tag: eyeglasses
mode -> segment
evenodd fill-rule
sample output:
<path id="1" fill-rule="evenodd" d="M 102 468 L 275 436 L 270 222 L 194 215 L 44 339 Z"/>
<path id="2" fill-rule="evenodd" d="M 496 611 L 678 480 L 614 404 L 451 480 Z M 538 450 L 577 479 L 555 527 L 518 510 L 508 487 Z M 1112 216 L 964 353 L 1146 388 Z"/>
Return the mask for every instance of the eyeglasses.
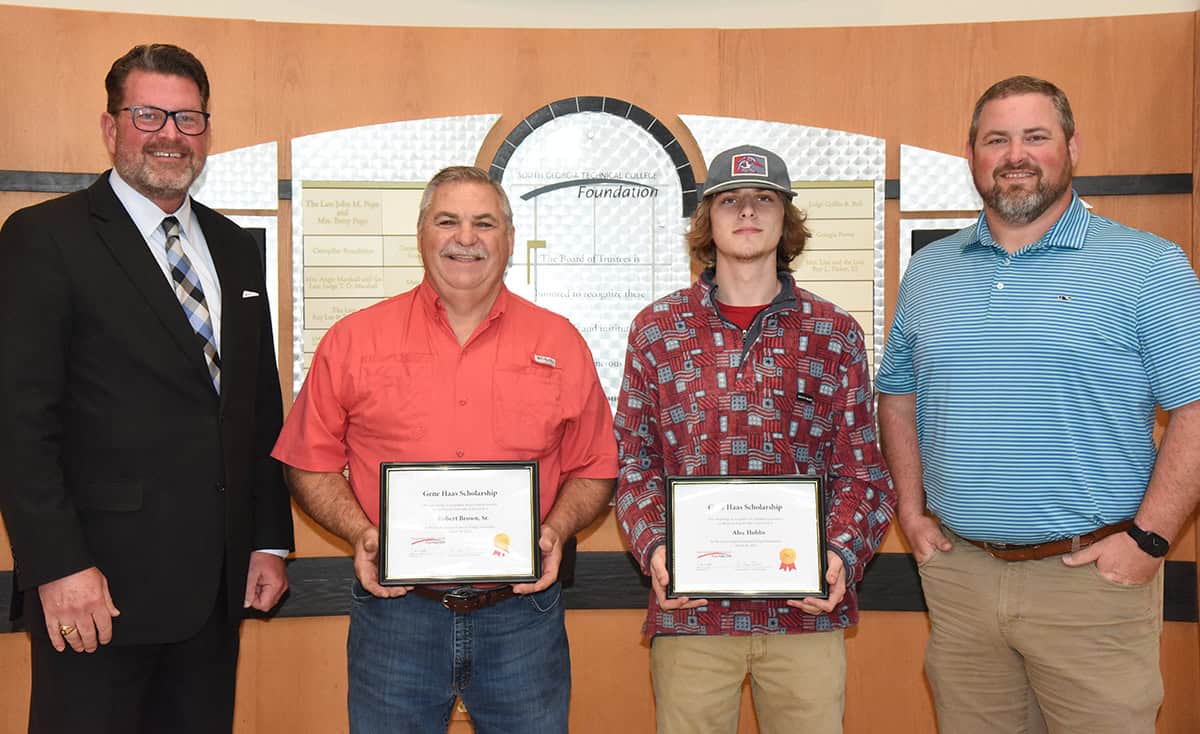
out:
<path id="1" fill-rule="evenodd" d="M 180 110 L 170 111 L 152 106 L 139 105 L 122 108 L 118 111 L 130 111 L 132 122 L 135 128 L 144 132 L 157 132 L 164 127 L 168 118 L 173 118 L 178 131 L 183 134 L 194 136 L 204 133 L 207 128 L 210 114 L 196 110 Z"/>

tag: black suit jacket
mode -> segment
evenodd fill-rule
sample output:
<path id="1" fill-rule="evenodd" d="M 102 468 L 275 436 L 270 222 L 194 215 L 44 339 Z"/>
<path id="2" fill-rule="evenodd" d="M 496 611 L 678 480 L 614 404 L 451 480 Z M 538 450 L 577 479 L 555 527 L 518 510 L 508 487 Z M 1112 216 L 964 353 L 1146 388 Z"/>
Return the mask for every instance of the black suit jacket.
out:
<path id="1" fill-rule="evenodd" d="M 120 617 L 114 622 L 114 644 L 170 642 L 193 635 L 212 612 L 220 584 L 226 585 L 230 615 L 240 617 L 249 555 L 256 548 L 292 548 L 290 501 L 278 465 L 269 455 L 281 424 L 281 397 L 262 267 L 251 237 L 226 218 L 194 202 L 192 207 L 207 241 L 221 286 L 222 389 L 219 398 L 211 383 L 198 340 L 170 286 L 104 175 L 86 190 L 15 212 L 0 230 L 0 468 L 0 506 L 12 543 L 18 586 L 36 595 L 35 586 L 94 565 L 106 575 Z M 42 627 L 39 604 L 34 603 L 39 618 L 26 620 L 35 634 Z"/>

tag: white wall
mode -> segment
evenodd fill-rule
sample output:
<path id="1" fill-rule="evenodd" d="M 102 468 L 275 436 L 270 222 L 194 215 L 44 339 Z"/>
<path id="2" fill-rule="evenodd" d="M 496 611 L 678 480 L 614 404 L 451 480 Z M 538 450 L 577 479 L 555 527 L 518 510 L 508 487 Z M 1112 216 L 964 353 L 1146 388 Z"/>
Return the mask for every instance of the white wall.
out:
<path id="1" fill-rule="evenodd" d="M 1112 16 L 1200 10 L 1200 0 L 1006 0 L 1002 3 L 977 3 L 966 0 L 468 0 L 362 0 L 347 3 L 325 0 L 211 0 L 200 4 L 176 1 L 164 10 L 164 0 L 26 0 L 10 4 L 90 10 L 273 21 L 415 26 L 613 28 L 657 27 L 672 28 L 697 27 L 738 28 L 897 25 Z"/>

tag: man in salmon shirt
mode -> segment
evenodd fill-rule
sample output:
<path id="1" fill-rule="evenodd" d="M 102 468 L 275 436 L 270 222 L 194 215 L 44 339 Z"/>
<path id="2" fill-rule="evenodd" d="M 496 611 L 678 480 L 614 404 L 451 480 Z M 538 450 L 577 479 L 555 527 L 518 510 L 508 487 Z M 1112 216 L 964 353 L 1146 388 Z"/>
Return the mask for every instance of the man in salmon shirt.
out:
<path id="1" fill-rule="evenodd" d="M 502 188 L 478 168 L 451 166 L 433 177 L 420 203 L 417 238 L 426 278 L 417 288 L 341 319 L 324 337 L 272 455 L 284 463 L 294 497 L 316 521 L 354 546 L 355 577 L 348 644 L 350 725 L 353 732 L 445 732 L 455 697 L 461 697 L 481 731 L 567 732 L 570 666 L 558 572 L 564 543 L 603 512 L 613 492 L 616 463 L 610 410 L 585 341 L 568 321 L 507 291 L 502 279 L 515 242 L 511 210 Z M 487 587 L 381 586 L 378 571 L 381 462 L 537 461 L 540 487 L 542 575 L 535 583 Z"/>

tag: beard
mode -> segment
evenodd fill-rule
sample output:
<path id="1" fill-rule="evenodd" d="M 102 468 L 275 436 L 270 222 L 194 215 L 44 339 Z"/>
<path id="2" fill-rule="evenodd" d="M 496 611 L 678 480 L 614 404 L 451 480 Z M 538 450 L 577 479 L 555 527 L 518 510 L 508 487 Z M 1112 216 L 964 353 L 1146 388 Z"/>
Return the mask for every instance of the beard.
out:
<path id="1" fill-rule="evenodd" d="M 136 149 L 119 149 L 114 158 L 114 165 L 119 175 L 137 191 L 152 200 L 186 196 L 191 185 L 203 170 L 204 158 L 196 156 L 192 150 L 184 146 L 172 146 L 160 144 Z M 170 169 L 162 169 L 155 165 L 154 152 L 169 152 L 181 154 L 186 165 Z"/>
<path id="2" fill-rule="evenodd" d="M 1042 169 L 1034 164 L 1023 164 L 1015 166 L 1008 165 L 997 168 L 993 173 L 993 186 L 988 191 L 979 191 L 985 203 L 1006 223 L 1013 226 L 1023 226 L 1035 221 L 1067 191 L 1072 183 L 1069 169 L 1062 171 L 1056 179 L 1047 179 Z M 1037 178 L 1037 184 L 1031 191 L 1015 186 L 1007 189 L 1003 188 L 1000 178 L 1003 174 L 1014 171 L 1026 171 L 1035 174 Z"/>
<path id="3" fill-rule="evenodd" d="M 778 259 L 778 253 L 779 247 L 774 250 L 769 252 L 765 251 L 720 251 L 720 257 L 730 263 L 749 264 L 761 262 L 768 259 L 775 261 Z"/>

